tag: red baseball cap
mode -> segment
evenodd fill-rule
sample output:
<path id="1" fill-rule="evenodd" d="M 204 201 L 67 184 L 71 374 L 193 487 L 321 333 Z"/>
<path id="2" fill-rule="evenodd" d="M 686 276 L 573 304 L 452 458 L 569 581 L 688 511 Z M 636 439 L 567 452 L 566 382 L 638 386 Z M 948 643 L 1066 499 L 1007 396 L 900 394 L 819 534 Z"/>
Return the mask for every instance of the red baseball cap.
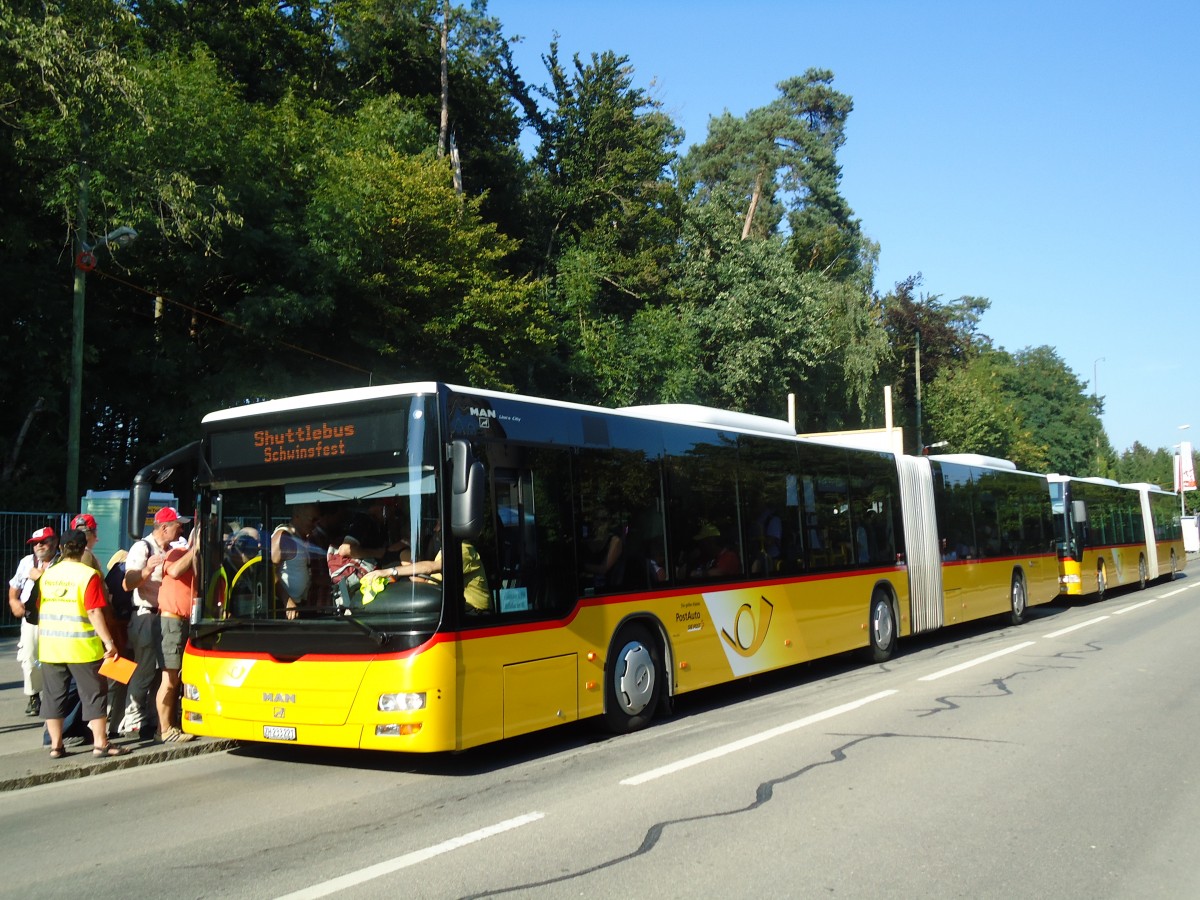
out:
<path id="1" fill-rule="evenodd" d="M 52 527 L 47 526 L 35 531 L 26 544 L 33 544 L 45 541 L 56 537 L 56 534 Z"/>
<path id="2" fill-rule="evenodd" d="M 154 517 L 154 521 L 156 525 L 164 524 L 178 521 L 180 524 L 185 524 L 191 521 L 190 517 L 184 517 L 180 516 L 175 508 L 171 507 L 162 507 L 156 513 Z"/>
<path id="3" fill-rule="evenodd" d="M 70 528 L 75 529 L 85 529 L 93 531 L 97 531 L 97 524 L 95 518 L 89 514 L 79 514 L 72 520 Z"/>

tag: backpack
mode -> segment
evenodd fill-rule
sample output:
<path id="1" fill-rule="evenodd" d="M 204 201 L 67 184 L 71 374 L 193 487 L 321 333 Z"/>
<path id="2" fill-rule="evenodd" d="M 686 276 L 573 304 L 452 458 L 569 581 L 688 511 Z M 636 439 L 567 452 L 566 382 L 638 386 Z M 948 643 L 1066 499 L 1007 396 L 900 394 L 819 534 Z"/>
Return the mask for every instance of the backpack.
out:
<path id="1" fill-rule="evenodd" d="M 112 560 L 105 578 L 105 583 L 108 589 L 114 616 L 117 620 L 128 622 L 133 616 L 133 592 L 125 589 L 123 583 L 126 567 L 125 558 L 122 554 L 119 559 Z"/>

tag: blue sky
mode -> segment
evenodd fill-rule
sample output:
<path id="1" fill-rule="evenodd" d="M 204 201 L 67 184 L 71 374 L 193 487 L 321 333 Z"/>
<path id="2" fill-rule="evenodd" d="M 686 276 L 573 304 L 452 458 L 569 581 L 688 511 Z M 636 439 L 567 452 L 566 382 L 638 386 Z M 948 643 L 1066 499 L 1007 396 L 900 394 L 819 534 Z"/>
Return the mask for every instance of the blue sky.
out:
<path id="1" fill-rule="evenodd" d="M 922 292 L 950 299 L 969 294 L 992 301 L 979 329 L 1009 351 L 1050 344 L 1091 392 L 1094 379 L 1105 402 L 1105 429 L 1118 453 L 1138 441 L 1155 449 L 1200 436 L 1197 361 L 1188 358 L 1197 306 L 1193 269 L 1200 232 L 1200 100 L 1200 5 L 1187 2 L 988 2 L 984 0 L 779 0 L 657 0 L 490 0 L 488 10 L 503 23 L 506 35 L 523 35 L 515 60 L 527 82 L 546 81 L 540 59 L 557 31 L 562 59 L 609 50 L 628 56 L 637 78 L 686 132 L 685 148 L 704 139 L 709 118 L 726 110 L 739 116 L 776 98 L 776 83 L 816 66 L 834 71 L 834 86 L 855 101 L 842 153 L 842 192 L 881 251 L 875 287 L 883 292 L 910 274 L 923 273 Z"/>

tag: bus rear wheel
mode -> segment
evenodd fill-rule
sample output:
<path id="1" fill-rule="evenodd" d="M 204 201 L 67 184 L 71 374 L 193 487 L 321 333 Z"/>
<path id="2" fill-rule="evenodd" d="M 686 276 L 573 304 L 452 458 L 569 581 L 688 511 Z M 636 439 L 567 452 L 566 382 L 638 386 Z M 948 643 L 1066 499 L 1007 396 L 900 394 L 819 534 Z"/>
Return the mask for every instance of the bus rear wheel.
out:
<path id="1" fill-rule="evenodd" d="M 1027 597 L 1024 582 L 1020 575 L 1014 575 L 1012 580 L 1010 597 L 1011 603 L 1010 619 L 1013 625 L 1019 625 L 1024 622 L 1027 612 Z"/>
<path id="2" fill-rule="evenodd" d="M 881 592 L 877 592 L 872 596 L 869 626 L 871 659 L 877 663 L 885 662 L 893 655 L 897 642 L 897 629 L 893 606 L 888 596 Z"/>
<path id="3" fill-rule="evenodd" d="M 611 663 L 606 679 L 605 718 L 608 726 L 614 733 L 627 733 L 638 730 L 649 724 L 659 704 L 663 685 L 663 670 L 660 649 L 647 628 L 639 624 L 631 624 L 621 629 L 614 640 L 610 657 Z"/>

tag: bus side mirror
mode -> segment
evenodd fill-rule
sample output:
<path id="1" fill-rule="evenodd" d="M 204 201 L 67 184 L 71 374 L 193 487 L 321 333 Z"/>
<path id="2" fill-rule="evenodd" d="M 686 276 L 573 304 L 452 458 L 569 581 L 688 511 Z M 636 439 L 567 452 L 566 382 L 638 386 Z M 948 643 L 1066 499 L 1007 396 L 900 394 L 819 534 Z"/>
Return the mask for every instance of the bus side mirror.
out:
<path id="1" fill-rule="evenodd" d="M 1086 501 L 1080 500 L 1072 501 L 1072 518 L 1075 523 L 1082 524 L 1086 523 L 1088 520 Z"/>
<path id="2" fill-rule="evenodd" d="M 467 441 L 460 439 L 453 441 L 451 448 L 452 479 L 451 484 L 451 533 L 459 539 L 472 541 L 478 538 L 483 525 L 484 509 L 484 482 L 485 476 L 483 464 L 475 458 Z"/>
<path id="3" fill-rule="evenodd" d="M 138 473 L 134 481 L 127 511 L 126 531 L 129 537 L 135 541 L 141 539 L 144 535 L 144 525 L 153 484 L 151 480 L 143 480 L 139 477 L 142 473 Z"/>

